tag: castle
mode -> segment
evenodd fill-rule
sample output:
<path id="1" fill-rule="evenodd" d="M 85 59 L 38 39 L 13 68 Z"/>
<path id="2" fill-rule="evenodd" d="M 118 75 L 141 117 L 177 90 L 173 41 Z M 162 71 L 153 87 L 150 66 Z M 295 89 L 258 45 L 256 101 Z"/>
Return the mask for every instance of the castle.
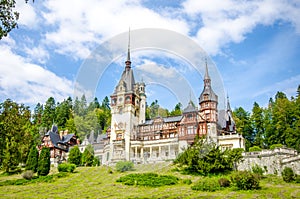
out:
<path id="1" fill-rule="evenodd" d="M 95 139 L 93 133 L 88 140 L 87 136 L 79 148 L 82 152 L 87 144 L 93 144 L 95 152 L 95 156 L 99 157 L 102 164 L 111 164 L 125 160 L 137 163 L 150 163 L 176 159 L 177 155 L 194 142 L 195 136 L 206 136 L 207 140 L 214 142 L 219 145 L 222 149 L 239 148 L 245 148 L 245 142 L 243 137 L 236 132 L 231 110 L 228 99 L 226 110 L 218 110 L 218 97 L 212 88 L 207 63 L 204 78 L 204 87 L 202 92 L 199 97 L 199 108 L 195 107 L 191 100 L 180 116 L 164 117 L 158 117 L 150 119 L 146 119 L 146 101 L 147 99 L 145 87 L 145 83 L 141 82 L 135 82 L 134 73 L 131 64 L 129 46 L 128 48 L 127 59 L 125 62 L 125 67 L 120 79 L 113 92 L 110 97 L 111 99 L 111 126 L 107 131 L 106 135 L 102 135 Z"/>

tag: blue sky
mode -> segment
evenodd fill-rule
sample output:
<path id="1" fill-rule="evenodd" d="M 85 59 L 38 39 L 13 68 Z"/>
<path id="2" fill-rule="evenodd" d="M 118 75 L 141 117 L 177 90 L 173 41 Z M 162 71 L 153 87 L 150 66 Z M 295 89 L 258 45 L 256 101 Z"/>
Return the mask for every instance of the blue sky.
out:
<path id="1" fill-rule="evenodd" d="M 81 1 L 53 0 L 37 1 L 25 4 L 23 0 L 17 0 L 16 8 L 20 13 L 19 28 L 12 31 L 8 36 L 0 41 L 0 102 L 8 98 L 32 106 L 39 102 L 43 103 L 52 95 L 58 102 L 69 96 L 73 96 L 76 79 L 87 58 L 97 50 L 102 43 L 119 35 L 127 33 L 129 26 L 132 32 L 145 28 L 154 28 L 170 30 L 191 39 L 207 53 L 217 69 L 223 81 L 224 92 L 228 94 L 233 108 L 241 106 L 250 111 L 254 102 L 258 102 L 262 106 L 266 106 L 270 97 L 274 97 L 277 91 L 283 91 L 290 97 L 296 95 L 296 90 L 300 82 L 300 2 L 296 0 L 261 0 L 245 1 L 223 0 L 149 1 L 132 0 L 128 1 L 108 0 L 104 1 L 94 0 Z M 183 89 L 181 94 L 196 101 L 203 87 L 202 74 L 194 70 L 187 61 L 173 55 L 156 50 L 133 50 L 131 57 L 133 69 L 138 74 L 140 70 L 156 76 L 156 82 L 146 78 L 148 103 L 156 99 L 164 107 L 172 109 L 179 100 L 172 86 L 181 84 L 169 76 L 181 78 L 187 83 L 190 89 Z M 99 79 L 96 90 L 86 91 L 88 97 L 97 96 L 101 101 L 104 96 L 109 96 L 112 92 L 121 75 L 126 57 L 126 51 L 117 59 L 113 60 Z M 136 80 L 140 81 L 143 77 L 136 73 Z M 127 37 L 122 42 L 126 50 Z M 130 37 L 133 44 L 138 38 Z M 157 41 L 163 42 L 158 36 Z M 201 71 L 204 66 L 200 65 Z M 172 81 L 170 85 L 167 80 Z M 157 80 L 166 80 L 161 82 Z"/>

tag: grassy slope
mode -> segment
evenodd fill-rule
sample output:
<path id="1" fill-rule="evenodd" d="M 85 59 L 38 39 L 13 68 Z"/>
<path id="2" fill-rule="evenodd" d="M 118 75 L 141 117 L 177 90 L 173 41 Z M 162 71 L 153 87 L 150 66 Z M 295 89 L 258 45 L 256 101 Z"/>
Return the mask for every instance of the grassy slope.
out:
<path id="1" fill-rule="evenodd" d="M 233 189 L 229 189 L 213 192 L 200 192 L 191 190 L 190 185 L 181 184 L 156 188 L 126 186 L 115 182 L 119 177 L 128 174 L 115 172 L 113 174 L 109 174 L 107 167 L 96 167 L 92 168 L 77 168 L 75 173 L 65 178 L 59 179 L 52 183 L 42 183 L 14 186 L 0 186 L 0 198 L 223 198 L 269 198 L 300 198 L 300 184 L 288 184 L 284 182 L 276 177 L 269 177 L 261 181 L 262 189 L 253 191 L 234 191 Z M 168 164 L 164 163 L 165 164 L 149 165 L 138 165 L 135 172 L 155 172 L 163 174 L 168 174 L 175 175 L 183 179 L 189 178 L 194 182 L 198 180 L 201 177 L 193 176 L 187 176 L 176 173 L 170 171 Z M 12 176 L 1 176 L 0 181 L 11 179 L 21 178 L 21 175 L 16 175 Z"/>

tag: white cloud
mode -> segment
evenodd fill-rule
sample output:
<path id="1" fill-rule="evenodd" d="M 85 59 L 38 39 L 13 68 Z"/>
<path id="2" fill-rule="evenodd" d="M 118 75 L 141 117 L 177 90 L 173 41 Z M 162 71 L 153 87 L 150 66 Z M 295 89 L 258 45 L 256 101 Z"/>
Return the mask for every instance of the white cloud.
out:
<path id="1" fill-rule="evenodd" d="M 72 6 L 68 0 L 53 0 L 49 1 L 46 1 L 45 6 L 48 10 L 43 15 L 45 19 L 45 23 L 58 27 L 58 28 L 45 34 L 47 43 L 57 46 L 58 48 L 57 52 L 64 54 L 73 54 L 79 58 L 85 58 L 89 53 L 91 48 L 93 48 L 102 41 L 122 32 L 127 31 L 130 26 L 132 29 L 147 28 L 164 28 L 187 34 L 188 30 L 188 26 L 186 22 L 178 19 L 165 17 L 148 8 L 144 7 L 137 1 L 100 1 L 94 0 L 82 1 L 78 0 L 72 1 Z"/>
<path id="2" fill-rule="evenodd" d="M 60 101 L 68 96 L 72 96 L 73 92 L 72 86 L 72 82 L 65 78 L 61 78 L 52 72 L 45 69 L 40 66 L 33 64 L 29 63 L 22 57 L 13 53 L 10 48 L 6 45 L 0 45 L 1 56 L 0 57 L 0 91 L 1 101 L 6 98 L 10 98 L 19 102 L 29 104 L 35 104 L 38 102 L 45 102 L 52 95 L 56 100 Z"/>
<path id="3" fill-rule="evenodd" d="M 38 63 L 45 64 L 46 62 L 49 58 L 49 52 L 45 50 L 42 46 L 36 46 L 38 47 L 33 47 L 31 48 L 25 47 L 25 51 L 30 59 L 31 60 L 37 61 Z"/>
<path id="4" fill-rule="evenodd" d="M 18 25 L 22 25 L 27 27 L 30 28 L 38 27 L 39 18 L 38 20 L 37 15 L 37 14 L 35 11 L 34 4 L 29 3 L 25 3 L 25 0 L 17 0 L 16 3 L 16 11 L 20 13 L 20 16 L 18 21 Z"/>
<path id="5" fill-rule="evenodd" d="M 199 42 L 208 53 L 214 55 L 220 53 L 221 49 L 232 42 L 238 43 L 244 40 L 247 34 L 251 32 L 257 25 L 271 25 L 276 21 L 283 20 L 292 23 L 297 31 L 300 32 L 300 23 L 298 19 L 300 18 L 300 5 L 295 1 L 273 0 L 267 0 L 241 1 L 227 0 L 221 1 L 215 0 L 207 1 L 187 0 L 183 5 L 185 12 L 189 15 L 196 21 L 204 25 L 198 29 L 196 37 Z"/>

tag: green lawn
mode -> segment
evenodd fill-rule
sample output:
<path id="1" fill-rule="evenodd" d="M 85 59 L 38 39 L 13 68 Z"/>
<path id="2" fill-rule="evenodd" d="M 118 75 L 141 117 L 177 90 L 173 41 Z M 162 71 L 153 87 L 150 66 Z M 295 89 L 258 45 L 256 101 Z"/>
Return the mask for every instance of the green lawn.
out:
<path id="1" fill-rule="evenodd" d="M 59 178 L 51 183 L 38 183 L 23 185 L 0 186 L 0 198 L 221 198 L 236 198 L 240 199 L 245 198 L 267 198 L 282 198 L 286 199 L 291 198 L 300 198 L 300 184 L 288 183 L 283 182 L 280 178 L 272 176 L 265 178 L 261 181 L 261 185 L 262 189 L 251 191 L 236 191 L 232 188 L 225 189 L 221 191 L 211 192 L 202 192 L 190 190 L 193 184 L 189 185 L 181 183 L 174 185 L 153 188 L 149 187 L 126 186 L 116 182 L 119 177 L 130 173 L 151 172 L 162 174 L 174 175 L 182 179 L 191 179 L 194 184 L 201 176 L 194 176 L 182 175 L 176 172 L 171 172 L 171 166 L 167 163 L 162 164 L 150 165 L 139 165 L 135 166 L 135 171 L 123 173 L 114 172 L 111 174 L 107 171 L 111 170 L 107 167 L 76 168 L 76 172 L 64 178 Z M 0 182 L 7 180 L 22 178 L 21 175 L 6 176 L 0 175 Z"/>

